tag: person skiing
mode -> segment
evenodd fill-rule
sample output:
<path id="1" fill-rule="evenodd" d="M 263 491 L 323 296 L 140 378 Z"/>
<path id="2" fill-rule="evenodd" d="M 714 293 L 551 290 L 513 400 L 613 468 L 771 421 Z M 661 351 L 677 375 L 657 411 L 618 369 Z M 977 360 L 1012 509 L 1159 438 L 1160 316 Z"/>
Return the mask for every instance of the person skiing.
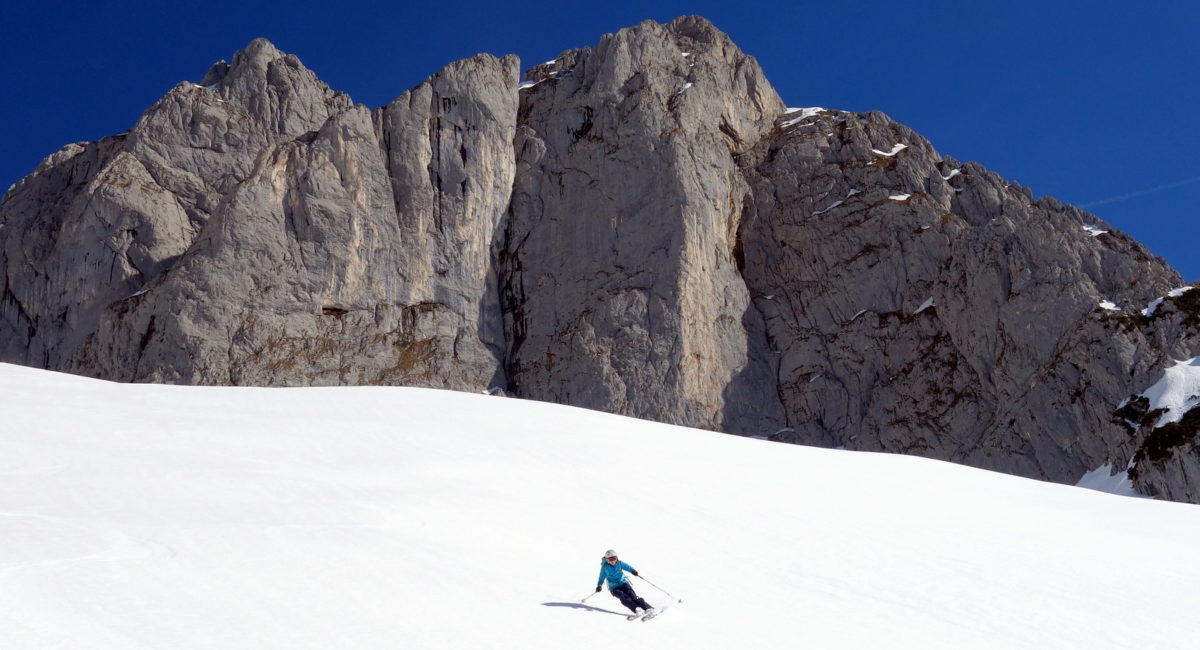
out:
<path id="1" fill-rule="evenodd" d="M 596 591 L 599 592 L 606 580 L 611 594 L 619 599 L 621 603 L 636 614 L 647 614 L 652 615 L 656 610 L 635 593 L 624 572 L 627 571 L 638 577 L 638 571 L 632 566 L 620 560 L 615 550 L 609 549 L 605 553 L 601 561 L 601 566 Z"/>

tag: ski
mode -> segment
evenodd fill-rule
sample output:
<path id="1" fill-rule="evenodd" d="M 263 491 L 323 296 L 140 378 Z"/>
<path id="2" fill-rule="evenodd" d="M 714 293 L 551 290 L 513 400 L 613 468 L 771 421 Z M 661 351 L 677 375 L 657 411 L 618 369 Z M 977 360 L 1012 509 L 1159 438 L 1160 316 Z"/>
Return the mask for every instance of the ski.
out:
<path id="1" fill-rule="evenodd" d="M 631 614 L 626 617 L 629 621 L 637 620 L 646 621 L 656 617 L 668 608 L 664 606 L 660 608 L 654 608 L 650 613 L 637 613 Z"/>
<path id="2" fill-rule="evenodd" d="M 650 612 L 642 615 L 641 620 L 644 622 L 649 620 L 655 618 L 666 610 L 668 608 L 665 606 L 663 607 L 654 609 Z"/>

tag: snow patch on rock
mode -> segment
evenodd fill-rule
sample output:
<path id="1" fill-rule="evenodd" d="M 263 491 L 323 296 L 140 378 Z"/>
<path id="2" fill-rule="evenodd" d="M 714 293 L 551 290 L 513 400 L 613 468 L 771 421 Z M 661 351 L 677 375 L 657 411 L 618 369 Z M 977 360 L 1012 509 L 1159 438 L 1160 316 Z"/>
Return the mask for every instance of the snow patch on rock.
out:
<path id="1" fill-rule="evenodd" d="M 783 129 L 797 124 L 803 120 L 817 115 L 828 110 L 821 107 L 810 107 L 808 108 L 789 108 L 785 111 L 785 115 L 796 115 L 793 118 L 784 122 L 780 125 Z"/>
<path id="2" fill-rule="evenodd" d="M 894 156 L 904 149 L 908 148 L 908 144 L 896 143 L 890 150 L 886 152 L 876 149 L 872 149 L 872 152 L 878 155 L 888 157 Z"/>
<path id="3" fill-rule="evenodd" d="M 1135 490 L 1127 471 L 1112 472 L 1111 463 L 1107 463 L 1094 470 L 1085 473 L 1075 485 L 1079 487 L 1122 496 L 1148 498 Z"/>
<path id="4" fill-rule="evenodd" d="M 1200 403 L 1200 356 L 1178 362 L 1174 365 L 1166 369 L 1162 378 L 1142 393 L 1149 401 L 1149 411 L 1164 409 L 1165 411 L 1154 425 L 1155 429 L 1169 423 L 1178 422 L 1187 412 Z"/>
<path id="5" fill-rule="evenodd" d="M 845 202 L 842 200 L 838 200 L 833 203 L 827 207 L 821 210 L 812 212 L 812 216 L 817 216 L 825 213 L 843 204 Z"/>
<path id="6" fill-rule="evenodd" d="M 1143 316 L 1148 318 L 1154 315 L 1158 308 L 1164 301 L 1166 297 L 1174 298 L 1178 298 L 1194 288 L 1193 286 L 1186 286 L 1177 288 L 1168 291 L 1167 296 L 1158 298 L 1150 302 L 1142 312 Z"/>

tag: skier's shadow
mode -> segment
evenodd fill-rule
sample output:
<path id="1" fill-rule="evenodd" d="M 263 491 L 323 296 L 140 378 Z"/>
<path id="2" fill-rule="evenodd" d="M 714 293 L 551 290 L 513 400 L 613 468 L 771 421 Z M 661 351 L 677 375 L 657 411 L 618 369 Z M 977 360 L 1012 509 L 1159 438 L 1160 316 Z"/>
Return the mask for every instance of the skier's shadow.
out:
<path id="1" fill-rule="evenodd" d="M 605 613 L 622 616 L 627 616 L 619 612 L 586 605 L 581 603 L 555 602 L 547 602 L 542 604 L 543 606 L 552 607 L 560 607 Z"/>

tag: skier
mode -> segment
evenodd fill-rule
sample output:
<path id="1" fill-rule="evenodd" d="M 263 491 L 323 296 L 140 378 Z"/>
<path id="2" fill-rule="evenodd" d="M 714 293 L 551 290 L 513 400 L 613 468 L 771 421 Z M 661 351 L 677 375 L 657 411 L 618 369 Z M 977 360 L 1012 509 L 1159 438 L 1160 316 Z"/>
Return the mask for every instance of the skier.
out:
<path id="1" fill-rule="evenodd" d="M 596 591 L 599 592 L 604 582 L 607 581 L 610 592 L 613 596 L 619 599 L 621 603 L 636 614 L 654 616 L 655 610 L 645 600 L 637 595 L 624 574 L 625 570 L 636 576 L 640 575 L 635 568 L 619 559 L 615 550 L 610 549 L 605 552 L 601 565 Z"/>

